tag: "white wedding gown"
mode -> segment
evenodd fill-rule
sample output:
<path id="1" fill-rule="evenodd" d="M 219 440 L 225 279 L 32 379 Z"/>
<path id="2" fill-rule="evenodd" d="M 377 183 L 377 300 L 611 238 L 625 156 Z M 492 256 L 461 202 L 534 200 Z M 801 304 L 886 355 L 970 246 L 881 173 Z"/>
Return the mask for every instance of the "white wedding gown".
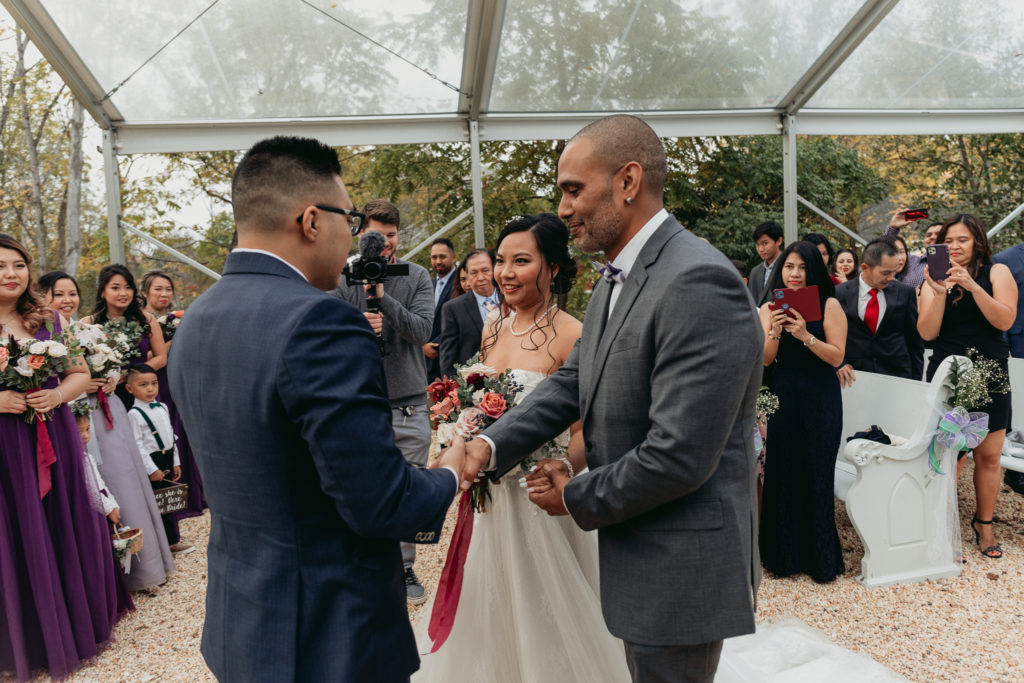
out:
<path id="1" fill-rule="evenodd" d="M 598 546 L 596 533 L 582 531 L 568 516 L 552 517 L 531 503 L 519 480 L 524 474 L 518 466 L 490 488 L 491 498 L 484 512 L 476 515 L 456 618 L 449 638 L 435 654 L 421 654 L 421 669 L 411 678 L 415 683 L 464 681 L 521 683 L 622 682 L 630 681 L 622 642 L 609 633 L 601 613 L 598 576 Z M 432 645 L 426 633 L 433 604 L 433 595 L 418 619 L 415 627 L 420 653 L 428 653 Z M 531 392 L 546 375 L 537 372 L 512 369 L 513 378 L 524 387 L 517 399 Z M 563 447 L 569 438 L 567 432 L 559 438 Z"/>

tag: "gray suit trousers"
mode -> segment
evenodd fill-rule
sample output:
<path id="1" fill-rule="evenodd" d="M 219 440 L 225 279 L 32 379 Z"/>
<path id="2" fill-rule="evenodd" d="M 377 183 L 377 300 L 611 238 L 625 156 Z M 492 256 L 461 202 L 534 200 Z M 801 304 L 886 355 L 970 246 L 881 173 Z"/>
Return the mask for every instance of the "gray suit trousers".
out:
<path id="1" fill-rule="evenodd" d="M 634 683 L 713 683 L 718 666 L 724 641 L 719 640 L 708 643 L 670 647 L 642 645 L 626 642 L 625 647 L 628 667 Z"/>

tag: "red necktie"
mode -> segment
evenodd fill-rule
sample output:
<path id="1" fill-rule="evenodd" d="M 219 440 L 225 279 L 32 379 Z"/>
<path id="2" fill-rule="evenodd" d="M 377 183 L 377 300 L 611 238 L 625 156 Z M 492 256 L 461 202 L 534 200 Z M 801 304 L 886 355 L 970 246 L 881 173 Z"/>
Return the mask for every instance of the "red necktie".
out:
<path id="1" fill-rule="evenodd" d="M 866 306 L 864 318 L 864 322 L 872 333 L 876 333 L 879 315 L 879 307 L 877 299 L 878 289 L 872 288 L 869 294 L 869 300 Z"/>

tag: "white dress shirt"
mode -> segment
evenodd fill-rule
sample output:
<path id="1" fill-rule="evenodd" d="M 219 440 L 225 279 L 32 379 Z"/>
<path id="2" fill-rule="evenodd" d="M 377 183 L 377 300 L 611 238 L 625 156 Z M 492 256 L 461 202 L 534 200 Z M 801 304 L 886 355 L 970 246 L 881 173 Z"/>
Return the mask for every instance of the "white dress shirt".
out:
<path id="1" fill-rule="evenodd" d="M 866 308 L 870 298 L 871 285 L 865 282 L 862 276 L 858 278 L 859 286 L 858 309 L 858 315 L 862 321 L 865 319 Z M 877 299 L 879 312 L 876 329 L 880 326 L 886 310 L 886 302 L 884 290 L 878 289 Z"/>
<path id="2" fill-rule="evenodd" d="M 475 290 L 471 290 L 476 300 L 481 316 L 483 322 L 486 323 L 488 313 L 495 307 L 497 307 L 497 290 L 495 289 L 491 296 L 487 297 L 478 294 Z M 488 303 L 493 304 L 489 311 Z"/>
<path id="3" fill-rule="evenodd" d="M 171 424 L 168 409 L 164 404 L 160 403 L 158 407 L 153 408 L 148 404 L 136 399 L 128 414 L 136 446 L 145 466 L 147 475 L 151 474 L 159 469 L 150 457 L 150 453 L 173 447 L 174 451 L 173 466 L 180 466 L 180 461 L 174 433 Z M 162 449 L 158 444 L 145 420 L 138 412 L 136 408 L 143 411 L 153 423 L 164 445 Z"/>
<path id="4" fill-rule="evenodd" d="M 265 255 L 276 259 L 290 267 L 292 269 L 308 282 L 308 279 L 302 271 L 279 255 L 272 252 L 260 249 L 236 247 L 231 253 L 256 253 Z"/>
<path id="5" fill-rule="evenodd" d="M 610 264 L 622 272 L 623 284 L 627 281 L 630 272 L 643 248 L 657 229 L 669 216 L 667 210 L 662 208 L 635 234 Z M 609 318 L 613 310 L 621 291 L 622 286 L 617 286 L 612 289 L 609 305 Z"/>
<path id="6" fill-rule="evenodd" d="M 766 286 L 769 282 L 774 268 L 778 260 L 779 256 L 777 255 L 775 259 L 770 263 L 766 261 L 764 263 L 765 267 L 763 285 Z"/>

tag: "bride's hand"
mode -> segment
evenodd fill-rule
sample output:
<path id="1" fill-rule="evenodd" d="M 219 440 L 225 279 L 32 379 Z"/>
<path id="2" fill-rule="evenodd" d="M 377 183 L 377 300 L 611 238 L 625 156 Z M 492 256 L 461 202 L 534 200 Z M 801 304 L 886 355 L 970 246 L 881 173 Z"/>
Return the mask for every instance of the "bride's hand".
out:
<path id="1" fill-rule="evenodd" d="M 531 468 L 530 472 L 520 479 L 520 486 L 527 489 L 528 494 L 536 493 L 541 494 L 546 492 L 551 489 L 552 485 L 551 480 L 542 468 L 543 463 L 555 462 L 551 460 L 541 460 Z"/>
<path id="2" fill-rule="evenodd" d="M 542 492 L 536 491 L 529 494 L 529 500 L 553 516 L 561 516 L 569 514 L 564 504 L 563 491 L 566 484 L 571 481 L 566 464 L 558 460 L 547 459 L 539 462 L 536 471 L 543 474 L 551 483 L 550 488 Z"/>
<path id="3" fill-rule="evenodd" d="M 452 469 L 461 480 L 466 463 L 466 444 L 460 437 L 456 437 L 452 444 L 440 454 L 440 457 L 433 467 L 438 468 L 448 467 Z"/>

